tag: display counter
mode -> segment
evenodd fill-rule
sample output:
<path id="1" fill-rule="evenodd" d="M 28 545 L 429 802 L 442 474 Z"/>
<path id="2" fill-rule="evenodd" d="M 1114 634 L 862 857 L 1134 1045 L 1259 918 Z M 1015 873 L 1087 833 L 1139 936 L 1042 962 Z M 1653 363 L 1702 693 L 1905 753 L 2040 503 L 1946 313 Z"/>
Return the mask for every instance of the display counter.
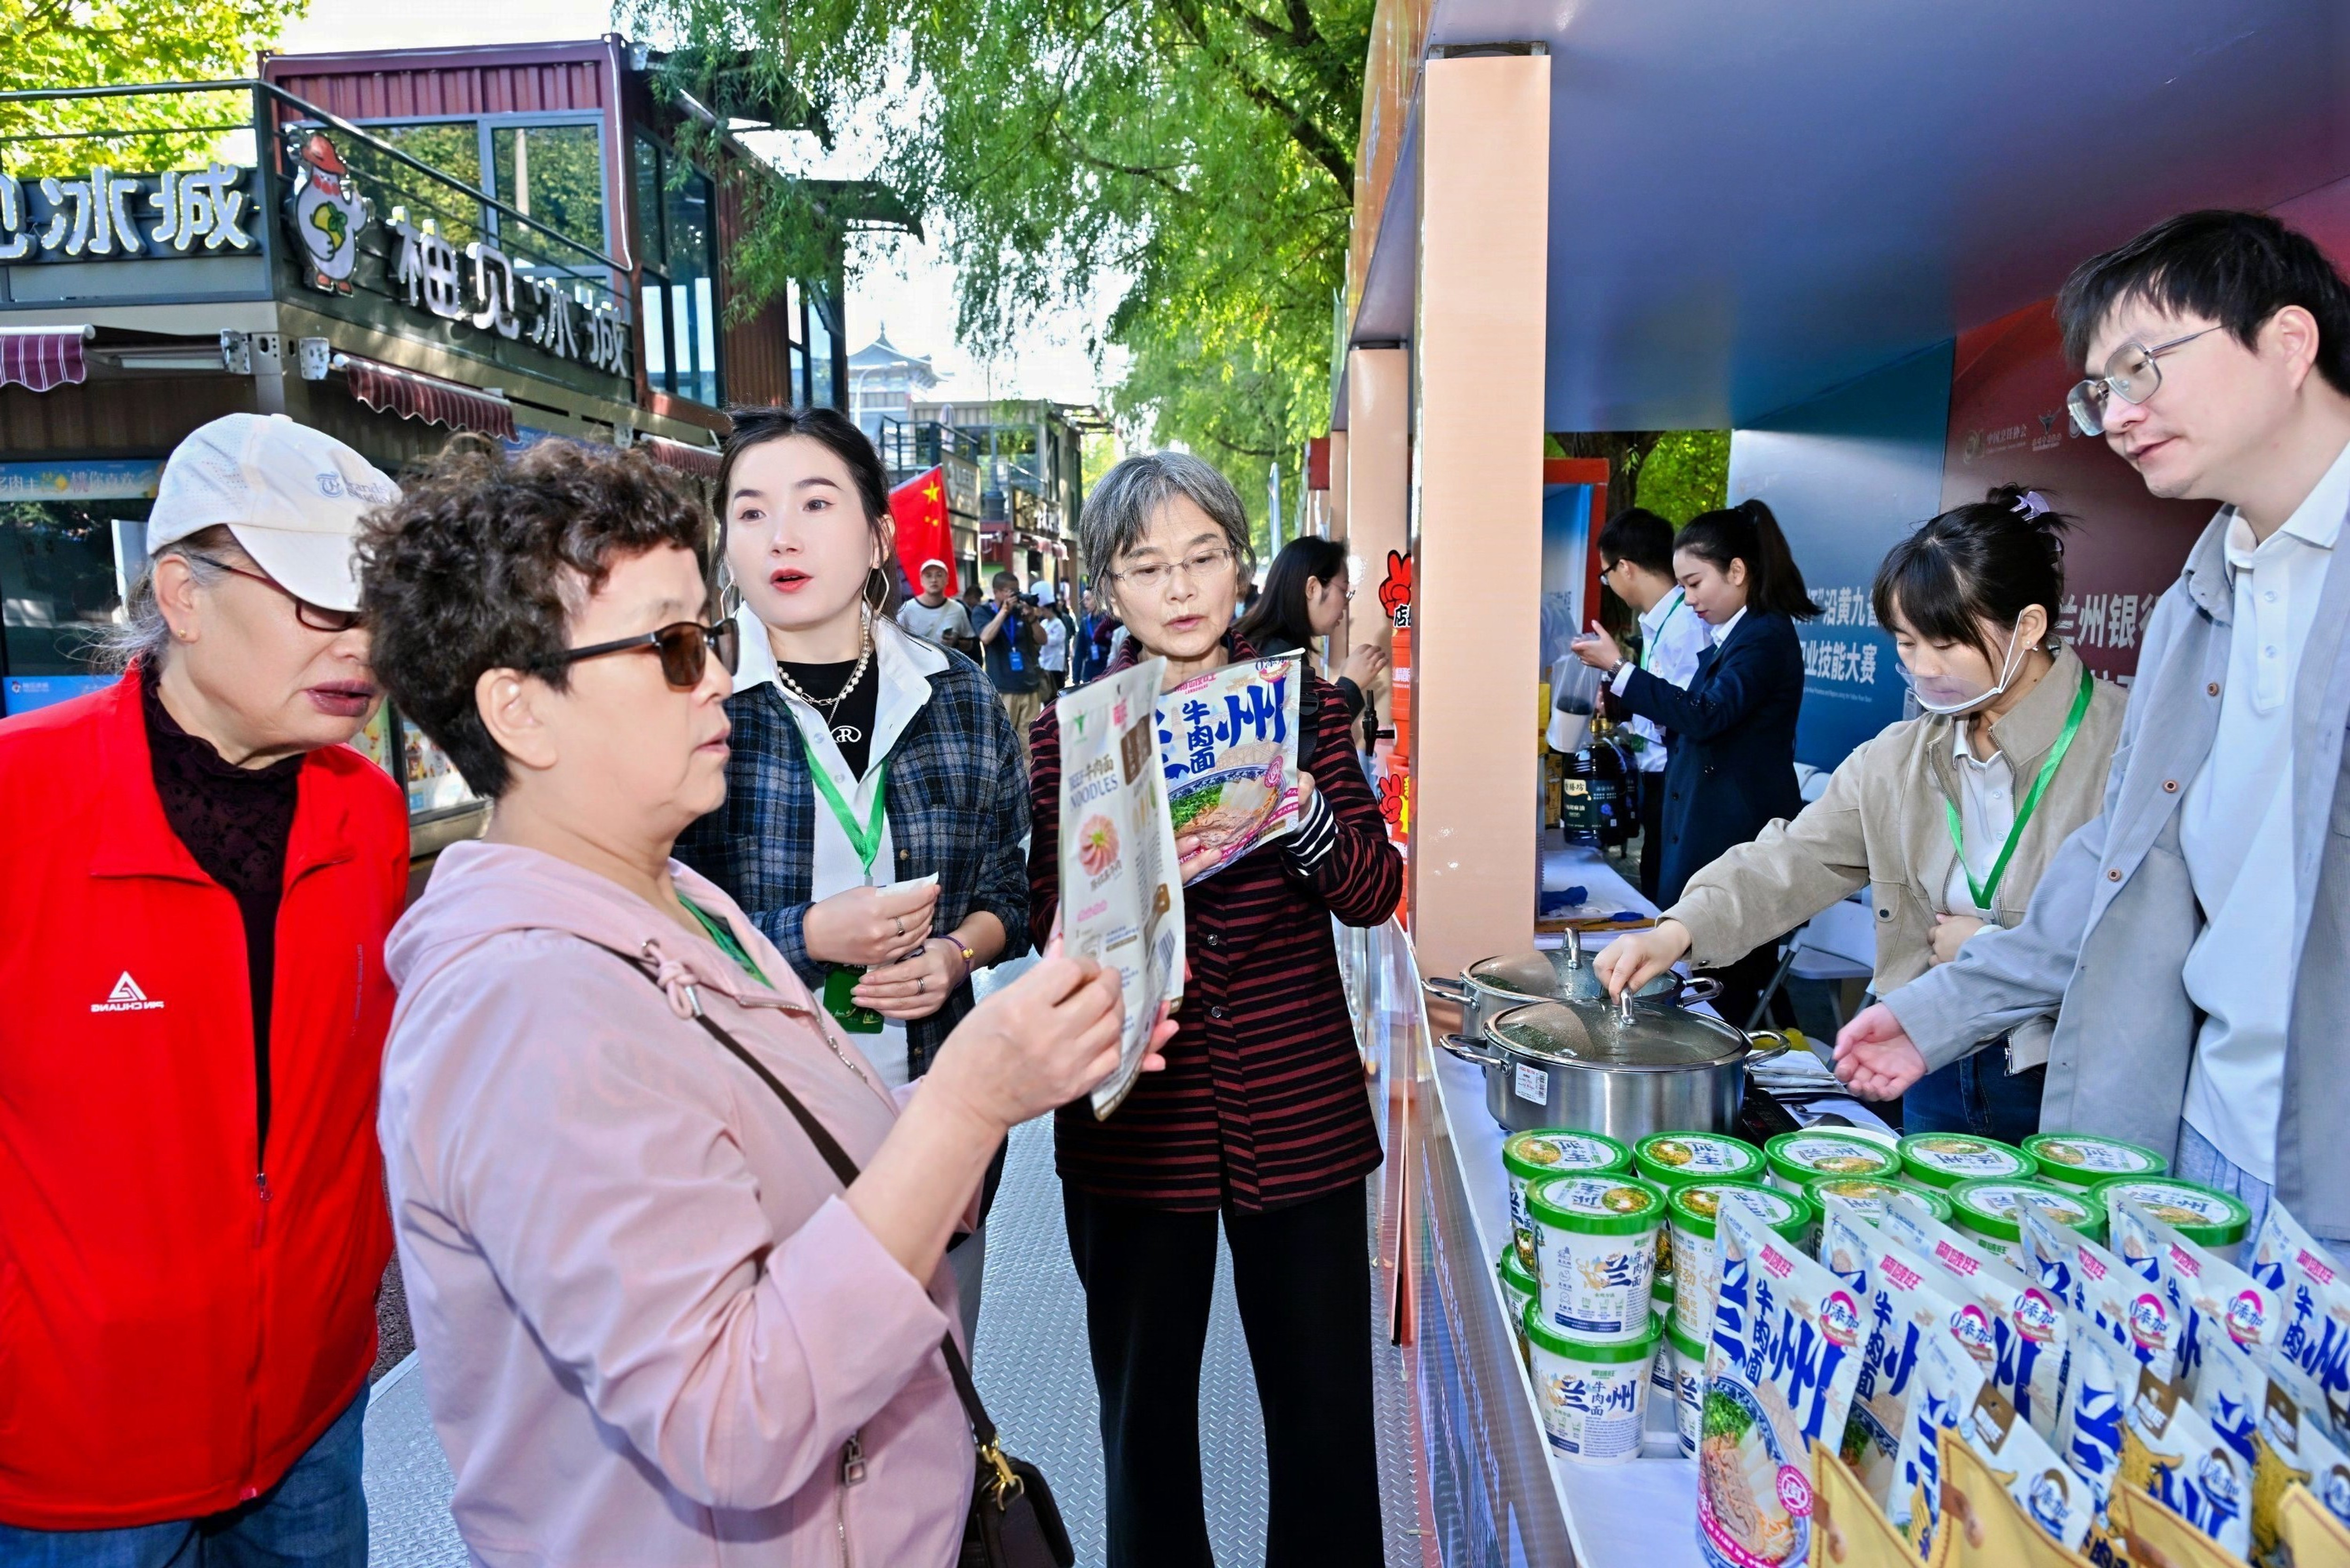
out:
<path id="1" fill-rule="evenodd" d="M 1413 1376 L 1422 1529 L 1428 1532 L 1430 1568 L 1524 1564 L 1531 1568 L 1680 1568 L 1700 1563 L 1695 1520 L 1696 1465 L 1679 1456 L 1669 1403 L 1652 1398 L 1642 1458 L 1625 1465 L 1586 1467 L 1556 1455 L 1545 1438 L 1532 1382 L 1519 1360 L 1494 1263 L 1511 1233 L 1501 1131 L 1486 1110 L 1482 1070 L 1435 1047 L 1408 937 L 1393 922 L 1372 931 L 1341 931 L 1341 962 L 1386 1116 L 1388 1157 L 1383 1177 L 1379 1265 Z M 1751 1090 L 1741 1132 L 1775 1131 L 1832 1112 L 1864 1128 L 1884 1126 L 1856 1101 L 1812 1100 L 1793 1116 L 1760 1088 Z M 1569 850 L 1565 880 L 1586 885 L 1595 904 L 1654 911 L 1596 851 Z"/>

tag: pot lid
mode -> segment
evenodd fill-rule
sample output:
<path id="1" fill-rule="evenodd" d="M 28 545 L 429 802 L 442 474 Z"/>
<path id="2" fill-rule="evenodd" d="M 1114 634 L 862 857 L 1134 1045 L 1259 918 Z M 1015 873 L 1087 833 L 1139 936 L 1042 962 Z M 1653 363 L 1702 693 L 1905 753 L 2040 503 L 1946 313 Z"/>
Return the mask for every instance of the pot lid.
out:
<path id="1" fill-rule="evenodd" d="M 1564 946 L 1555 950 L 1539 950 L 1484 959 L 1470 966 L 1464 978 L 1472 984 L 1527 1002 L 1603 995 L 1604 988 L 1589 958 L 1578 947 Z M 1638 994 L 1647 995 L 1679 992 L 1679 977 L 1669 972 L 1651 979 Z"/>
<path id="2" fill-rule="evenodd" d="M 1510 1009 L 1487 1026 L 1487 1034 L 1515 1053 L 1532 1059 L 1574 1065 L 1641 1071 L 1664 1071 L 1705 1068 L 1741 1060 L 1751 1048 L 1744 1034 L 1718 1019 L 1674 1006 L 1636 1001 L 1627 1019 L 1609 1002 L 1569 1000 L 1538 1002 Z"/>

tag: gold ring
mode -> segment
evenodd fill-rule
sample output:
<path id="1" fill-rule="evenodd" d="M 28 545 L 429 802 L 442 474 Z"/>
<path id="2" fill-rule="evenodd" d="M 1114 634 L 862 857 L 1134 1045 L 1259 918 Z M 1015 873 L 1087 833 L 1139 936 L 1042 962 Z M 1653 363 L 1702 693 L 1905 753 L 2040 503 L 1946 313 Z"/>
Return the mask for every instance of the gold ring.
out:
<path id="1" fill-rule="evenodd" d="M 900 938 L 907 934 L 902 917 L 892 917 L 896 924 L 896 935 Z"/>

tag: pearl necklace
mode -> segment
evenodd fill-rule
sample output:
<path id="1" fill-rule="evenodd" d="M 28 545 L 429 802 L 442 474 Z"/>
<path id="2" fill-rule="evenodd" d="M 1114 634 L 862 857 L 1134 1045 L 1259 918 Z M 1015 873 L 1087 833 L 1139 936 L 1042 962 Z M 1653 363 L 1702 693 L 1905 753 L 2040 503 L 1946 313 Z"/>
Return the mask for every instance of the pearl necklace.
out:
<path id="1" fill-rule="evenodd" d="M 836 695 L 829 699 L 816 698 L 800 686 L 778 662 L 775 673 L 778 680 L 788 693 L 811 707 L 823 712 L 827 728 L 833 728 L 838 707 L 858 687 L 867 671 L 874 649 L 871 628 L 871 611 L 869 606 L 860 603 L 860 651 L 852 672 Z"/>

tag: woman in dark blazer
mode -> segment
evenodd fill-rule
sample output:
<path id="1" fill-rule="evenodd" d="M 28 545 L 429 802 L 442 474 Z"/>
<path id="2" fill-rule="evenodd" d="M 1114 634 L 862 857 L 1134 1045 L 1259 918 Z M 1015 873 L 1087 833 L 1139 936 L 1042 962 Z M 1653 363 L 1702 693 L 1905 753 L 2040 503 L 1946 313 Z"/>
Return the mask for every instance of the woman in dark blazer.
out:
<path id="1" fill-rule="evenodd" d="M 1670 743 L 1662 823 L 1650 826 L 1664 840 L 1658 902 L 1669 907 L 1693 873 L 1738 844 L 1752 840 L 1771 820 L 1794 816 L 1803 806 L 1794 771 L 1794 735 L 1805 674 L 1794 622 L 1818 615 L 1773 513 L 1758 499 L 1701 514 L 1682 528 L 1675 538 L 1673 566 L 1690 607 L 1712 628 L 1713 648 L 1701 654 L 1690 686 L 1681 689 L 1637 667 L 1598 626 L 1573 645 L 1579 659 L 1610 675 L 1610 689 L 1625 707 L 1660 724 Z M 1765 946 L 1715 974 L 1725 985 L 1719 1010 L 1734 1023 L 1743 1023 L 1775 965 L 1775 949 Z"/>

